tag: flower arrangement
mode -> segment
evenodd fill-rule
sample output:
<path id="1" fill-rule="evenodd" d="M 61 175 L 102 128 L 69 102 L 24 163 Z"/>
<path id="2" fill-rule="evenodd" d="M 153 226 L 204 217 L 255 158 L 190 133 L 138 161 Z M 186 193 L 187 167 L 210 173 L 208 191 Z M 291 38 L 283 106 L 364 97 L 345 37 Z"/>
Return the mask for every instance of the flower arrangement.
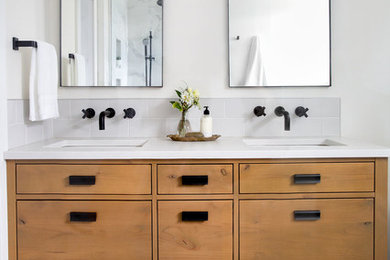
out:
<path id="1" fill-rule="evenodd" d="M 180 136 L 184 136 L 189 132 L 191 132 L 191 127 L 190 123 L 187 119 L 186 116 L 188 111 L 193 107 L 198 107 L 198 109 L 201 109 L 200 100 L 200 94 L 198 90 L 194 90 L 187 85 L 185 89 L 179 90 L 175 90 L 177 95 L 180 99 L 177 101 L 170 101 L 170 104 L 171 102 L 173 108 L 178 109 L 182 114 L 181 119 L 178 126 L 178 133 Z"/>
<path id="2" fill-rule="evenodd" d="M 179 98 L 179 101 L 169 101 L 172 105 L 172 107 L 177 109 L 182 112 L 185 113 L 194 106 L 199 107 L 197 108 L 201 109 L 199 101 L 200 99 L 198 90 L 192 90 L 192 88 L 188 87 L 186 89 L 179 91 L 181 90 L 175 90 Z"/>

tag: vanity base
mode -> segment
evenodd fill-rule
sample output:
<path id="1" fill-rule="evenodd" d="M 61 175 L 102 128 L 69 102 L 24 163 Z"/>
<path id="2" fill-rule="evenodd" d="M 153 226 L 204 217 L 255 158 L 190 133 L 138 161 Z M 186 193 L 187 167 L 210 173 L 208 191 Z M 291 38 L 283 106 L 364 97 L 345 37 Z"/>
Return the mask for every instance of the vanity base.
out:
<path id="1" fill-rule="evenodd" d="M 7 161 L 8 173 L 9 257 L 13 260 L 38 259 L 136 259 L 170 260 L 195 259 L 226 260 L 279 259 L 364 259 L 387 260 L 387 158 L 332 159 L 168 160 L 31 160 L 19 160 Z"/>

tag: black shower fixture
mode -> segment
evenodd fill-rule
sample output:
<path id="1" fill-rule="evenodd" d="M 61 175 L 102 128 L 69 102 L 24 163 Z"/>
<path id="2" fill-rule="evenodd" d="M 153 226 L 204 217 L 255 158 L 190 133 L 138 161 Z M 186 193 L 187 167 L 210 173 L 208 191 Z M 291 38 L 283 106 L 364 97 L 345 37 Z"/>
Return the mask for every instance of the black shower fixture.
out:
<path id="1" fill-rule="evenodd" d="M 162 6 L 163 4 L 163 0 L 158 0 L 157 3 L 157 5 Z"/>

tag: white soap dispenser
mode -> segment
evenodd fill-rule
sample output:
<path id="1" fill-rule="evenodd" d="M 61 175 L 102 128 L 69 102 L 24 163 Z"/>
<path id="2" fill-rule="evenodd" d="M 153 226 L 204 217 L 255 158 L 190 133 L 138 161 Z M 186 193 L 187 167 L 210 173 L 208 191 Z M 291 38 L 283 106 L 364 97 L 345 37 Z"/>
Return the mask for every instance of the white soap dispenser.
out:
<path id="1" fill-rule="evenodd" d="M 203 115 L 201 119 L 200 126 L 200 130 L 204 137 L 212 137 L 213 133 L 213 121 L 211 116 L 210 115 L 209 107 L 208 106 L 204 106 L 205 110 Z"/>

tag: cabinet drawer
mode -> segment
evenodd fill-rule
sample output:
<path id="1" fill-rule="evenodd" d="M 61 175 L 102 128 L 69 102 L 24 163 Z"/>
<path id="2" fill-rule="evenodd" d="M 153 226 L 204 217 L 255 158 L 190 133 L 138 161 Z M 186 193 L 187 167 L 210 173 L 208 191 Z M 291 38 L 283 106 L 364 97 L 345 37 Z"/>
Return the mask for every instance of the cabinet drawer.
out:
<path id="1" fill-rule="evenodd" d="M 374 234 L 373 225 L 373 199 L 333 199 L 323 200 L 245 201 L 240 201 L 240 260 L 278 260 L 282 259 L 297 260 L 305 259 L 328 260 L 373 260 L 373 238 Z"/>
<path id="2" fill-rule="evenodd" d="M 159 260 L 197 260 L 201 259 L 206 260 L 225 260 L 232 259 L 233 249 L 233 223 L 232 219 L 233 213 L 232 201 L 160 201 L 158 204 Z"/>
<path id="3" fill-rule="evenodd" d="M 107 259 L 126 260 L 130 259 L 139 260 L 150 260 L 152 256 L 151 217 L 151 202 L 144 201 L 132 202 L 125 201 L 121 202 L 75 201 L 18 201 L 17 206 L 18 220 L 17 224 L 18 230 L 18 260 L 36 260 L 49 259 L 64 260 Z"/>
<path id="4" fill-rule="evenodd" d="M 17 192 L 21 194 L 25 193 L 72 194 L 151 194 L 151 165 L 26 165 L 17 165 Z"/>
<path id="5" fill-rule="evenodd" d="M 158 190 L 159 194 L 227 194 L 233 192 L 233 166 L 229 164 L 223 165 L 158 165 Z"/>
<path id="6" fill-rule="evenodd" d="M 369 162 L 365 163 L 309 163 L 287 164 L 240 164 L 240 193 L 292 193 L 315 192 L 370 192 L 374 191 L 374 163 Z"/>

